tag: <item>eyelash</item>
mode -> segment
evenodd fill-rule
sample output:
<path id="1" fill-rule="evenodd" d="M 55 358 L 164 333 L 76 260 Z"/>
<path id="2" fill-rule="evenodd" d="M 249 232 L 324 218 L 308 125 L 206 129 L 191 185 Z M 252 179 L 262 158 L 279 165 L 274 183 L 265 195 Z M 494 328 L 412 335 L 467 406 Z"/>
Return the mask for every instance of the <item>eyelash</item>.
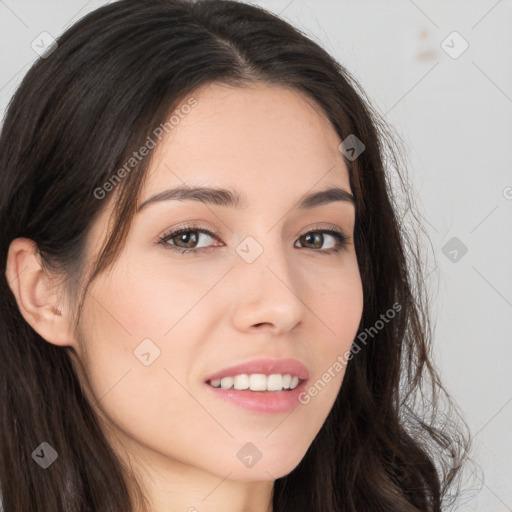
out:
<path id="1" fill-rule="evenodd" d="M 165 233 L 158 238 L 157 244 L 162 246 L 164 249 L 182 253 L 192 253 L 196 255 L 211 251 L 215 247 L 195 248 L 185 249 L 176 247 L 166 242 L 182 234 L 192 232 L 202 233 L 218 239 L 218 235 L 205 227 L 191 224 L 179 228 Z M 299 238 L 312 233 L 326 233 L 335 237 L 338 243 L 337 247 L 325 250 L 319 249 L 308 249 L 312 251 L 320 253 L 324 255 L 334 255 L 346 250 L 348 243 L 348 236 L 343 232 L 332 227 L 307 231 L 299 236 Z"/>

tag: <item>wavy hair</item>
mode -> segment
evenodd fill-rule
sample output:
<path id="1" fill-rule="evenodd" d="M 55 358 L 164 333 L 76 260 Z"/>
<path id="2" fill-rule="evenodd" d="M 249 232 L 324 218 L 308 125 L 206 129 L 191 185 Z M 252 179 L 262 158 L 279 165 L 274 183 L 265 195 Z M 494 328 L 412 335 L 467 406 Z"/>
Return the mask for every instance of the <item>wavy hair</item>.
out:
<path id="1" fill-rule="evenodd" d="M 205 84 L 222 83 L 240 87 L 256 82 L 285 86 L 304 93 L 319 105 L 342 140 L 353 133 L 366 147 L 354 161 L 344 156 L 356 202 L 354 241 L 365 295 L 359 334 L 370 328 L 395 303 L 401 311 L 367 342 L 357 345 L 347 366 L 343 384 L 332 410 L 301 462 L 290 473 L 274 482 L 273 512 L 386 512 L 439 511 L 457 495 L 452 491 L 470 443 L 463 420 L 443 387 L 431 361 L 432 328 L 418 233 L 403 218 L 410 214 L 412 224 L 418 220 L 397 139 L 353 76 L 308 36 L 262 8 L 231 0 L 120 0 L 93 11 L 60 35 L 54 52 L 37 60 L 27 73 L 8 106 L 0 138 L 0 265 L 5 268 L 9 245 L 17 236 L 34 240 L 45 268 L 62 276 L 69 287 L 77 319 L 90 282 L 113 263 L 123 247 L 151 159 L 145 156 L 119 184 L 108 199 L 114 202 L 112 233 L 89 275 L 85 275 L 83 258 L 89 227 L 109 201 L 99 201 L 94 191 L 103 186 L 186 97 Z M 68 347 L 56 347 L 37 334 L 22 317 L 4 271 L 0 279 L 0 478 L 6 512 L 109 512 L 144 510 L 146 501 L 134 477 L 109 446 L 75 373 Z M 58 462 L 41 472 L 30 455 L 42 441 L 48 441 L 59 454 Z"/>

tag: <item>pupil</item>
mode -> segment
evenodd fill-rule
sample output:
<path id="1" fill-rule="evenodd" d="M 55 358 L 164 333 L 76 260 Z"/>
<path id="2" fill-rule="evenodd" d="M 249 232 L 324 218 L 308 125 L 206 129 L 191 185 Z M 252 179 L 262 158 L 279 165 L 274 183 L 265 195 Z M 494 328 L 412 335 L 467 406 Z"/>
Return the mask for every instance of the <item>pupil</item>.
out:
<path id="1" fill-rule="evenodd" d="M 194 239 L 198 237 L 194 234 L 189 234 L 192 232 L 188 232 L 181 235 L 181 241 L 190 246 L 190 239 L 187 243 L 187 238 L 189 238 L 189 236 L 192 240 L 192 244 L 198 240 Z"/>
<path id="2" fill-rule="evenodd" d="M 312 234 L 310 233 L 306 235 L 307 243 L 315 243 L 314 238 L 316 238 L 318 243 L 317 242 L 316 247 L 321 247 L 322 244 L 321 235 L 320 233 L 316 233 Z M 313 238 L 313 241 L 308 240 L 309 238 Z"/>

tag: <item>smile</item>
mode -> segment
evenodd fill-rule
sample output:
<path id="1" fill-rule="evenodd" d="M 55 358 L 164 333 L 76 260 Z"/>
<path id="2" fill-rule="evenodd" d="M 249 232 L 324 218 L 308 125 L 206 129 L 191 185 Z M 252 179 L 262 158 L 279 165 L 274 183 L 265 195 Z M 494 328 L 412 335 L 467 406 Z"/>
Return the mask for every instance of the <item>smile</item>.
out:
<path id="1" fill-rule="evenodd" d="M 258 373 L 252 374 L 243 374 L 232 376 L 227 376 L 221 379 L 214 379 L 207 382 L 212 386 L 216 388 L 241 390 L 260 391 L 273 391 L 292 390 L 296 388 L 300 380 L 298 376 L 287 374 L 274 374 L 268 375 Z"/>

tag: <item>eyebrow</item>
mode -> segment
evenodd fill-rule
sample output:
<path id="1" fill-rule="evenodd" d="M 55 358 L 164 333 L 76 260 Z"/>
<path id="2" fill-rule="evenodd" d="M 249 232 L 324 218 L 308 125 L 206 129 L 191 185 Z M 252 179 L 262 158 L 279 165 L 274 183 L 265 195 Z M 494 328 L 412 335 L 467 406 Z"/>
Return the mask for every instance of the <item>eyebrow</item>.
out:
<path id="1" fill-rule="evenodd" d="M 137 213 L 150 205 L 158 202 L 174 200 L 193 200 L 209 204 L 240 209 L 245 209 L 248 205 L 247 201 L 241 194 L 236 191 L 217 187 L 206 187 L 183 185 L 160 192 L 146 199 L 136 210 Z M 323 205 L 334 202 L 347 202 L 351 204 L 355 207 L 355 200 L 353 195 L 344 189 L 337 187 L 330 187 L 324 190 L 307 194 L 301 198 L 295 208 L 301 210 L 314 208 Z"/>

